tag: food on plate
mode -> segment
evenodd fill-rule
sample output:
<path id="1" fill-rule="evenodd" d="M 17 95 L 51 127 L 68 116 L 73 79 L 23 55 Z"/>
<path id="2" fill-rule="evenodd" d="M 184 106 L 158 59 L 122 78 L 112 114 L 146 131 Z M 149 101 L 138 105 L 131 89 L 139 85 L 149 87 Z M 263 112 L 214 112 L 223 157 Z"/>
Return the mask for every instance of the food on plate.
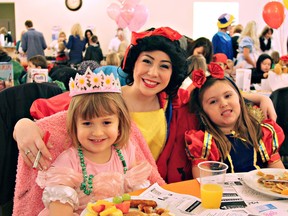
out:
<path id="1" fill-rule="evenodd" d="M 265 173 L 260 170 L 257 173 L 258 177 L 259 176 L 261 177 L 256 181 L 261 184 L 266 188 L 268 188 L 273 192 L 284 195 L 288 195 L 288 183 L 286 182 L 278 182 L 268 181 L 271 180 L 288 180 L 288 172 L 286 171 L 284 171 L 284 173 L 280 175 L 271 174 L 269 173 Z"/>
<path id="2" fill-rule="evenodd" d="M 117 203 L 106 201 L 108 200 L 99 200 L 95 203 L 88 203 L 85 216 L 174 216 L 168 209 L 160 208 L 157 207 L 157 203 L 156 202 L 152 200 L 138 199 L 131 199 L 131 197 L 130 196 L 130 200 L 126 200 L 119 203 L 119 198 L 115 199 Z M 125 199 L 129 198 L 127 196 L 123 198 Z M 114 201 L 114 197 L 113 200 Z"/>

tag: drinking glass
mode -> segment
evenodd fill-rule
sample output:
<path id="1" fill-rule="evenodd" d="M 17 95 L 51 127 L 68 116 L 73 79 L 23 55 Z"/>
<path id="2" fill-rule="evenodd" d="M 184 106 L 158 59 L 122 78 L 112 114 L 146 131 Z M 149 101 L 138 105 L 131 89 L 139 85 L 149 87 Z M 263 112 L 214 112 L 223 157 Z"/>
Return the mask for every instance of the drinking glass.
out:
<path id="1" fill-rule="evenodd" d="M 205 208 L 214 209 L 216 208 L 220 208 L 223 192 L 223 186 L 225 181 L 225 177 L 226 171 L 228 167 L 225 163 L 214 161 L 205 161 L 200 163 L 199 162 L 198 166 L 200 170 L 200 178 L 201 198 L 202 206 Z"/>

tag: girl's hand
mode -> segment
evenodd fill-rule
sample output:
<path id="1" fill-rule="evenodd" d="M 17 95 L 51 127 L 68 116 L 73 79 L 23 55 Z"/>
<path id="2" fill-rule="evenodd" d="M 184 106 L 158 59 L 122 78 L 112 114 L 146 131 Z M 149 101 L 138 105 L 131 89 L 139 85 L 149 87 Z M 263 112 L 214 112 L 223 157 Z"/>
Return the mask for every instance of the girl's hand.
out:
<path id="1" fill-rule="evenodd" d="M 50 166 L 50 162 L 52 159 L 51 155 L 48 149 L 45 145 L 42 138 L 44 134 L 33 121 L 27 118 L 24 118 L 19 120 L 16 124 L 14 128 L 13 136 L 17 143 L 19 151 L 23 159 L 28 166 L 32 167 L 36 157 L 38 150 L 40 150 L 42 155 L 40 159 L 39 164 L 37 168 L 40 170 L 45 170 Z M 51 144 L 48 142 L 47 146 L 50 147 Z"/>

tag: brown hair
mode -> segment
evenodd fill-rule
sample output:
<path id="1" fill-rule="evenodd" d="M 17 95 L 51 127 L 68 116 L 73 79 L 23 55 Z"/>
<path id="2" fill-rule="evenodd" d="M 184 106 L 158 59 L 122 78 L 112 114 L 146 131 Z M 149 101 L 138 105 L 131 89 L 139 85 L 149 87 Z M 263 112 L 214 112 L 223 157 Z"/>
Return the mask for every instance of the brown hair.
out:
<path id="1" fill-rule="evenodd" d="M 220 83 L 226 84 L 232 87 L 238 95 L 241 110 L 240 115 L 235 125 L 235 135 L 242 138 L 246 140 L 247 145 L 251 145 L 258 150 L 258 142 L 262 136 L 261 126 L 257 120 L 248 111 L 243 98 L 239 90 L 234 83 L 227 78 L 219 79 L 214 78 L 209 76 L 203 86 L 199 89 L 197 88 L 193 91 L 189 105 L 190 112 L 196 113 L 201 123 L 201 129 L 207 131 L 212 135 L 219 150 L 223 162 L 225 160 L 232 147 L 231 143 L 222 131 L 212 122 L 204 111 L 202 105 L 203 96 L 206 90 L 217 82 L 222 82 Z"/>
<path id="2" fill-rule="evenodd" d="M 28 60 L 30 62 L 37 67 L 42 67 L 40 68 L 44 69 L 48 68 L 48 64 L 46 58 L 44 56 L 40 55 L 36 55 L 32 57 Z"/>
<path id="3" fill-rule="evenodd" d="M 30 20 L 26 20 L 25 22 L 25 26 L 27 26 L 29 28 L 33 27 L 33 22 Z"/>
<path id="4" fill-rule="evenodd" d="M 67 130 L 72 140 L 73 145 L 77 148 L 80 144 L 77 137 L 77 129 L 76 124 L 78 116 L 86 119 L 91 119 L 95 117 L 109 116 L 115 114 L 119 117 L 119 135 L 115 143 L 119 149 L 127 144 L 129 139 L 131 123 L 128 109 L 120 93 L 94 93 L 92 94 L 86 94 L 74 96 L 71 101 L 69 107 L 67 117 Z"/>

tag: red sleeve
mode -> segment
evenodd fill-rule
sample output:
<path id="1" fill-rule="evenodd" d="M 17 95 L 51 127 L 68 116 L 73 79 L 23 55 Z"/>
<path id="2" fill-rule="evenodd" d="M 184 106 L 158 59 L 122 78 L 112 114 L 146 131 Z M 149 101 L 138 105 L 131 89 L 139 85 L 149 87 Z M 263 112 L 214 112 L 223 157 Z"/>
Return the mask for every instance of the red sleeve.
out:
<path id="1" fill-rule="evenodd" d="M 69 105 L 70 103 L 71 97 L 69 96 L 69 92 L 64 92 L 64 93 L 57 95 L 48 99 L 45 99 L 41 98 L 34 101 L 31 106 L 30 111 L 31 116 L 35 119 L 40 119 L 44 117 L 46 117 L 61 111 L 68 110 Z"/>
<path id="2" fill-rule="evenodd" d="M 200 130 L 198 131 L 194 130 L 190 130 L 185 133 L 186 149 L 188 158 L 193 161 L 192 162 L 192 166 L 196 166 L 199 163 L 206 160 L 213 161 L 219 161 L 220 159 L 220 155 L 216 144 L 213 138 L 211 136 L 211 142 L 204 142 L 205 137 L 205 133 L 204 132 Z"/>
<path id="3" fill-rule="evenodd" d="M 279 150 L 284 140 L 285 136 L 282 129 L 277 123 L 270 119 L 263 121 L 263 124 L 267 126 L 266 127 L 262 125 L 262 129 L 263 135 L 262 139 L 266 148 L 268 154 L 270 158 L 268 162 L 268 163 L 272 163 L 276 161 L 280 160 Z M 271 130 L 272 128 L 272 132 Z M 274 136 L 273 134 L 274 132 Z"/>

